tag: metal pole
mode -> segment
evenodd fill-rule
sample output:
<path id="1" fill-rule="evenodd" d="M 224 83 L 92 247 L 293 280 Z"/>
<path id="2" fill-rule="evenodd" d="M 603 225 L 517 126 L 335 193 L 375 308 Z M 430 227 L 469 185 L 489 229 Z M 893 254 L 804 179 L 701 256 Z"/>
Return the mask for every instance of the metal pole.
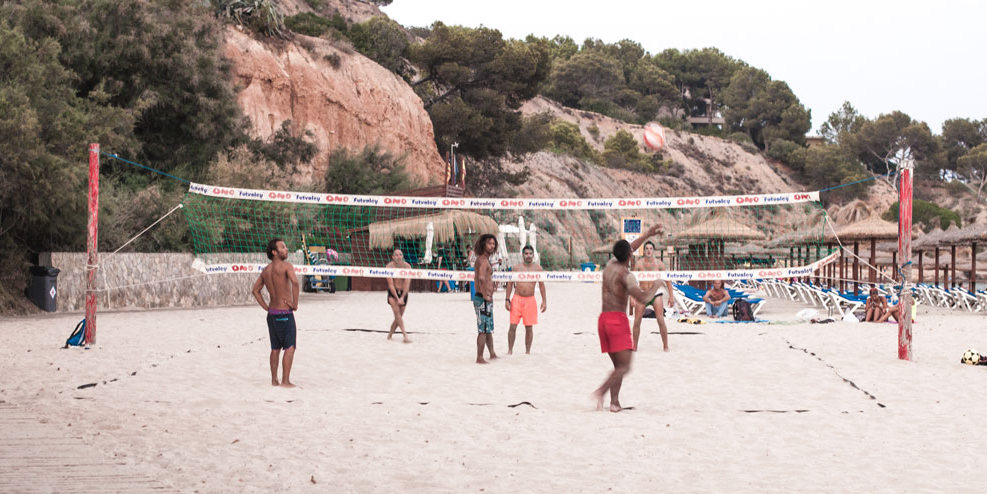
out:
<path id="1" fill-rule="evenodd" d="M 911 314 L 912 300 L 911 286 L 909 282 L 911 269 L 912 198 L 913 194 L 912 172 L 914 164 L 911 160 L 905 160 L 900 173 L 899 196 L 899 223 L 898 234 L 900 258 L 902 265 L 902 288 L 899 302 L 898 333 L 898 357 L 902 360 L 913 360 L 912 335 L 912 318 Z"/>
<path id="2" fill-rule="evenodd" d="M 97 300 L 96 283 L 98 264 L 98 252 L 97 248 L 98 242 L 99 176 L 99 143 L 90 143 L 89 148 L 88 232 L 87 243 L 88 256 L 86 268 L 87 278 L 85 300 L 85 345 L 89 346 L 95 343 Z"/>
<path id="3" fill-rule="evenodd" d="M 976 241 L 974 241 L 971 246 L 971 259 L 970 282 L 970 292 L 976 296 L 976 283 L 977 279 L 976 266 Z"/>

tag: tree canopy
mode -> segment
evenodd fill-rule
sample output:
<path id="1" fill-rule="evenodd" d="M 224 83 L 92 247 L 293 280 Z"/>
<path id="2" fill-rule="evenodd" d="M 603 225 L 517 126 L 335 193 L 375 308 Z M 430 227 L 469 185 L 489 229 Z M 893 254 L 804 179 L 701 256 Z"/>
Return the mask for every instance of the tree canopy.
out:
<path id="1" fill-rule="evenodd" d="M 429 36 L 423 43 L 410 46 L 407 51 L 408 58 L 421 69 L 423 77 L 413 84 L 417 93 L 421 96 L 432 119 L 437 144 L 441 150 L 458 141 L 460 151 L 477 159 L 489 156 L 502 156 L 507 150 L 511 136 L 521 129 L 520 114 L 517 110 L 523 102 L 534 96 L 549 71 L 549 45 L 544 40 L 533 38 L 524 41 L 503 39 L 500 32 L 494 29 L 450 26 L 437 22 L 432 26 Z"/>

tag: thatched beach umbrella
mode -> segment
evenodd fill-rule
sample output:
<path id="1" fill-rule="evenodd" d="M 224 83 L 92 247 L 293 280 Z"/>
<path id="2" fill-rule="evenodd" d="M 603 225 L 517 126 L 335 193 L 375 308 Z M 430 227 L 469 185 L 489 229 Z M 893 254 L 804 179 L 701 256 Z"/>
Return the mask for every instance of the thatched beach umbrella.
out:
<path id="1" fill-rule="evenodd" d="M 734 241 L 764 240 L 765 236 L 762 232 L 742 224 L 724 214 L 717 214 L 688 228 L 673 235 L 674 240 L 711 240 Z"/>
<path id="2" fill-rule="evenodd" d="M 836 236 L 841 242 L 848 241 L 854 241 L 854 262 L 853 275 L 855 280 L 859 280 L 859 244 L 860 240 L 870 240 L 871 246 L 870 264 L 874 265 L 876 252 L 876 242 L 880 239 L 890 240 L 898 238 L 898 225 L 880 218 L 877 214 L 873 214 L 864 219 L 837 229 Z M 869 282 L 876 283 L 876 272 L 873 268 L 869 268 Z M 854 293 L 859 295 L 859 281 L 854 284 Z M 833 238 L 832 232 L 827 232 L 827 238 Z"/>
<path id="3" fill-rule="evenodd" d="M 718 213 L 701 220 L 692 226 L 672 235 L 671 241 L 688 242 L 691 252 L 694 245 L 699 251 L 695 252 L 695 257 L 691 256 L 684 259 L 680 257 L 678 261 L 683 261 L 691 268 L 719 269 L 727 267 L 724 257 L 724 243 L 759 240 L 764 240 L 766 235 L 755 229 L 747 226 L 737 221 L 725 213 Z"/>
<path id="4" fill-rule="evenodd" d="M 436 214 L 407 217 L 399 219 L 376 222 L 369 225 L 369 246 L 373 249 L 388 249 L 393 247 L 395 237 L 415 238 L 426 237 L 429 223 L 433 226 L 434 241 L 438 243 L 446 242 L 455 240 L 457 234 L 461 236 L 467 233 L 483 234 L 488 233 L 496 235 L 499 231 L 499 227 L 496 221 L 489 217 L 468 211 L 459 211 L 451 210 Z"/>
<path id="5" fill-rule="evenodd" d="M 952 275 L 943 277 L 951 280 L 948 285 L 944 283 L 945 288 L 951 288 L 955 286 L 955 271 L 956 249 L 956 244 L 952 243 L 952 239 L 959 230 L 959 227 L 954 223 L 936 237 L 928 241 L 935 242 L 934 246 L 937 254 L 936 268 L 938 273 L 939 266 L 941 261 L 938 260 L 938 252 L 943 248 L 950 247 L 951 259 L 950 263 Z M 938 276 L 936 282 L 938 287 Z"/>
<path id="6" fill-rule="evenodd" d="M 981 224 L 973 224 L 963 228 L 944 234 L 939 244 L 950 246 L 953 254 L 953 273 L 954 283 L 956 278 L 955 265 L 956 250 L 957 246 L 969 243 L 971 246 L 971 263 L 969 279 L 971 292 L 976 292 L 976 260 L 977 262 L 976 249 L 977 243 L 982 243 L 987 241 L 987 225 Z"/>
<path id="7" fill-rule="evenodd" d="M 937 226 L 928 233 L 920 234 L 918 238 L 912 245 L 913 251 L 917 252 L 918 256 L 918 283 L 924 283 L 924 275 L 923 256 L 926 251 L 930 250 L 934 250 L 938 259 L 938 247 L 937 249 L 938 240 L 944 232 Z M 936 283 L 938 286 L 938 266 L 936 266 Z"/>

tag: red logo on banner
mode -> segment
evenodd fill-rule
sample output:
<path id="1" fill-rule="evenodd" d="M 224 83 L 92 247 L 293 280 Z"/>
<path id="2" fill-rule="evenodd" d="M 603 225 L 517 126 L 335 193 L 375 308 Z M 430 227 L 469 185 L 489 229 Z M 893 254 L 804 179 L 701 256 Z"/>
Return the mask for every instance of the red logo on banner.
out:
<path id="1" fill-rule="evenodd" d="M 326 195 L 325 197 L 325 201 L 328 202 L 348 202 L 349 198 L 350 197 L 335 195 Z"/>
<path id="2" fill-rule="evenodd" d="M 235 193 L 234 189 L 226 188 L 214 187 L 211 192 L 216 195 L 233 196 Z"/>
<path id="3" fill-rule="evenodd" d="M 582 205 L 582 201 L 576 201 L 572 200 L 566 201 L 567 200 L 562 200 L 560 201 L 559 202 L 559 206 L 562 207 L 579 207 Z"/>
<path id="4" fill-rule="evenodd" d="M 700 204 L 700 200 L 698 199 L 678 199 L 677 201 L 677 205 L 698 205 Z"/>
<path id="5" fill-rule="evenodd" d="M 449 199 L 445 199 L 441 202 L 443 206 L 465 206 L 467 201 L 463 200 Z"/>
<path id="6" fill-rule="evenodd" d="M 407 200 L 402 198 L 385 198 L 384 201 L 385 204 L 388 204 L 403 205 L 407 203 Z"/>
<path id="7" fill-rule="evenodd" d="M 275 192 L 269 192 L 268 197 L 271 199 L 290 199 L 292 198 L 291 194 L 287 193 Z"/>
<path id="8" fill-rule="evenodd" d="M 759 197 L 742 196 L 744 197 L 739 197 L 735 200 L 738 204 L 753 203 L 758 203 L 759 201 Z"/>
<path id="9" fill-rule="evenodd" d="M 522 200 L 502 200 L 500 204 L 503 207 L 524 207 L 524 201 Z"/>
<path id="10" fill-rule="evenodd" d="M 619 206 L 641 206 L 641 201 L 639 200 L 619 200 L 618 203 Z"/>
<path id="11" fill-rule="evenodd" d="M 794 200 L 806 200 L 810 199 L 810 194 L 800 193 L 794 195 Z"/>

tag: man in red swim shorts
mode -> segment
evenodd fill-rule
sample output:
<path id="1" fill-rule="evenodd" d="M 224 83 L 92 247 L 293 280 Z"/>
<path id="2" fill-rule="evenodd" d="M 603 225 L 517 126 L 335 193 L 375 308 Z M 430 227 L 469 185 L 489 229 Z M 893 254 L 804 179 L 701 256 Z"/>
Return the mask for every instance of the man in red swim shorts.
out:
<path id="1" fill-rule="evenodd" d="M 661 284 L 655 282 L 648 291 L 642 290 L 633 274 L 629 271 L 629 264 L 632 252 L 636 251 L 647 239 L 661 232 L 662 228 L 660 224 L 654 224 L 631 244 L 624 240 L 617 241 L 613 248 L 613 256 L 603 270 L 602 303 L 602 312 L 598 320 L 598 329 L 602 352 L 609 354 L 615 369 L 594 394 L 597 400 L 597 409 L 603 409 L 603 396 L 609 390 L 611 399 L 610 412 L 620 412 L 619 393 L 624 375 L 629 372 L 634 344 L 629 322 L 624 310 L 627 306 L 629 296 L 645 306 L 651 302 Z"/>

